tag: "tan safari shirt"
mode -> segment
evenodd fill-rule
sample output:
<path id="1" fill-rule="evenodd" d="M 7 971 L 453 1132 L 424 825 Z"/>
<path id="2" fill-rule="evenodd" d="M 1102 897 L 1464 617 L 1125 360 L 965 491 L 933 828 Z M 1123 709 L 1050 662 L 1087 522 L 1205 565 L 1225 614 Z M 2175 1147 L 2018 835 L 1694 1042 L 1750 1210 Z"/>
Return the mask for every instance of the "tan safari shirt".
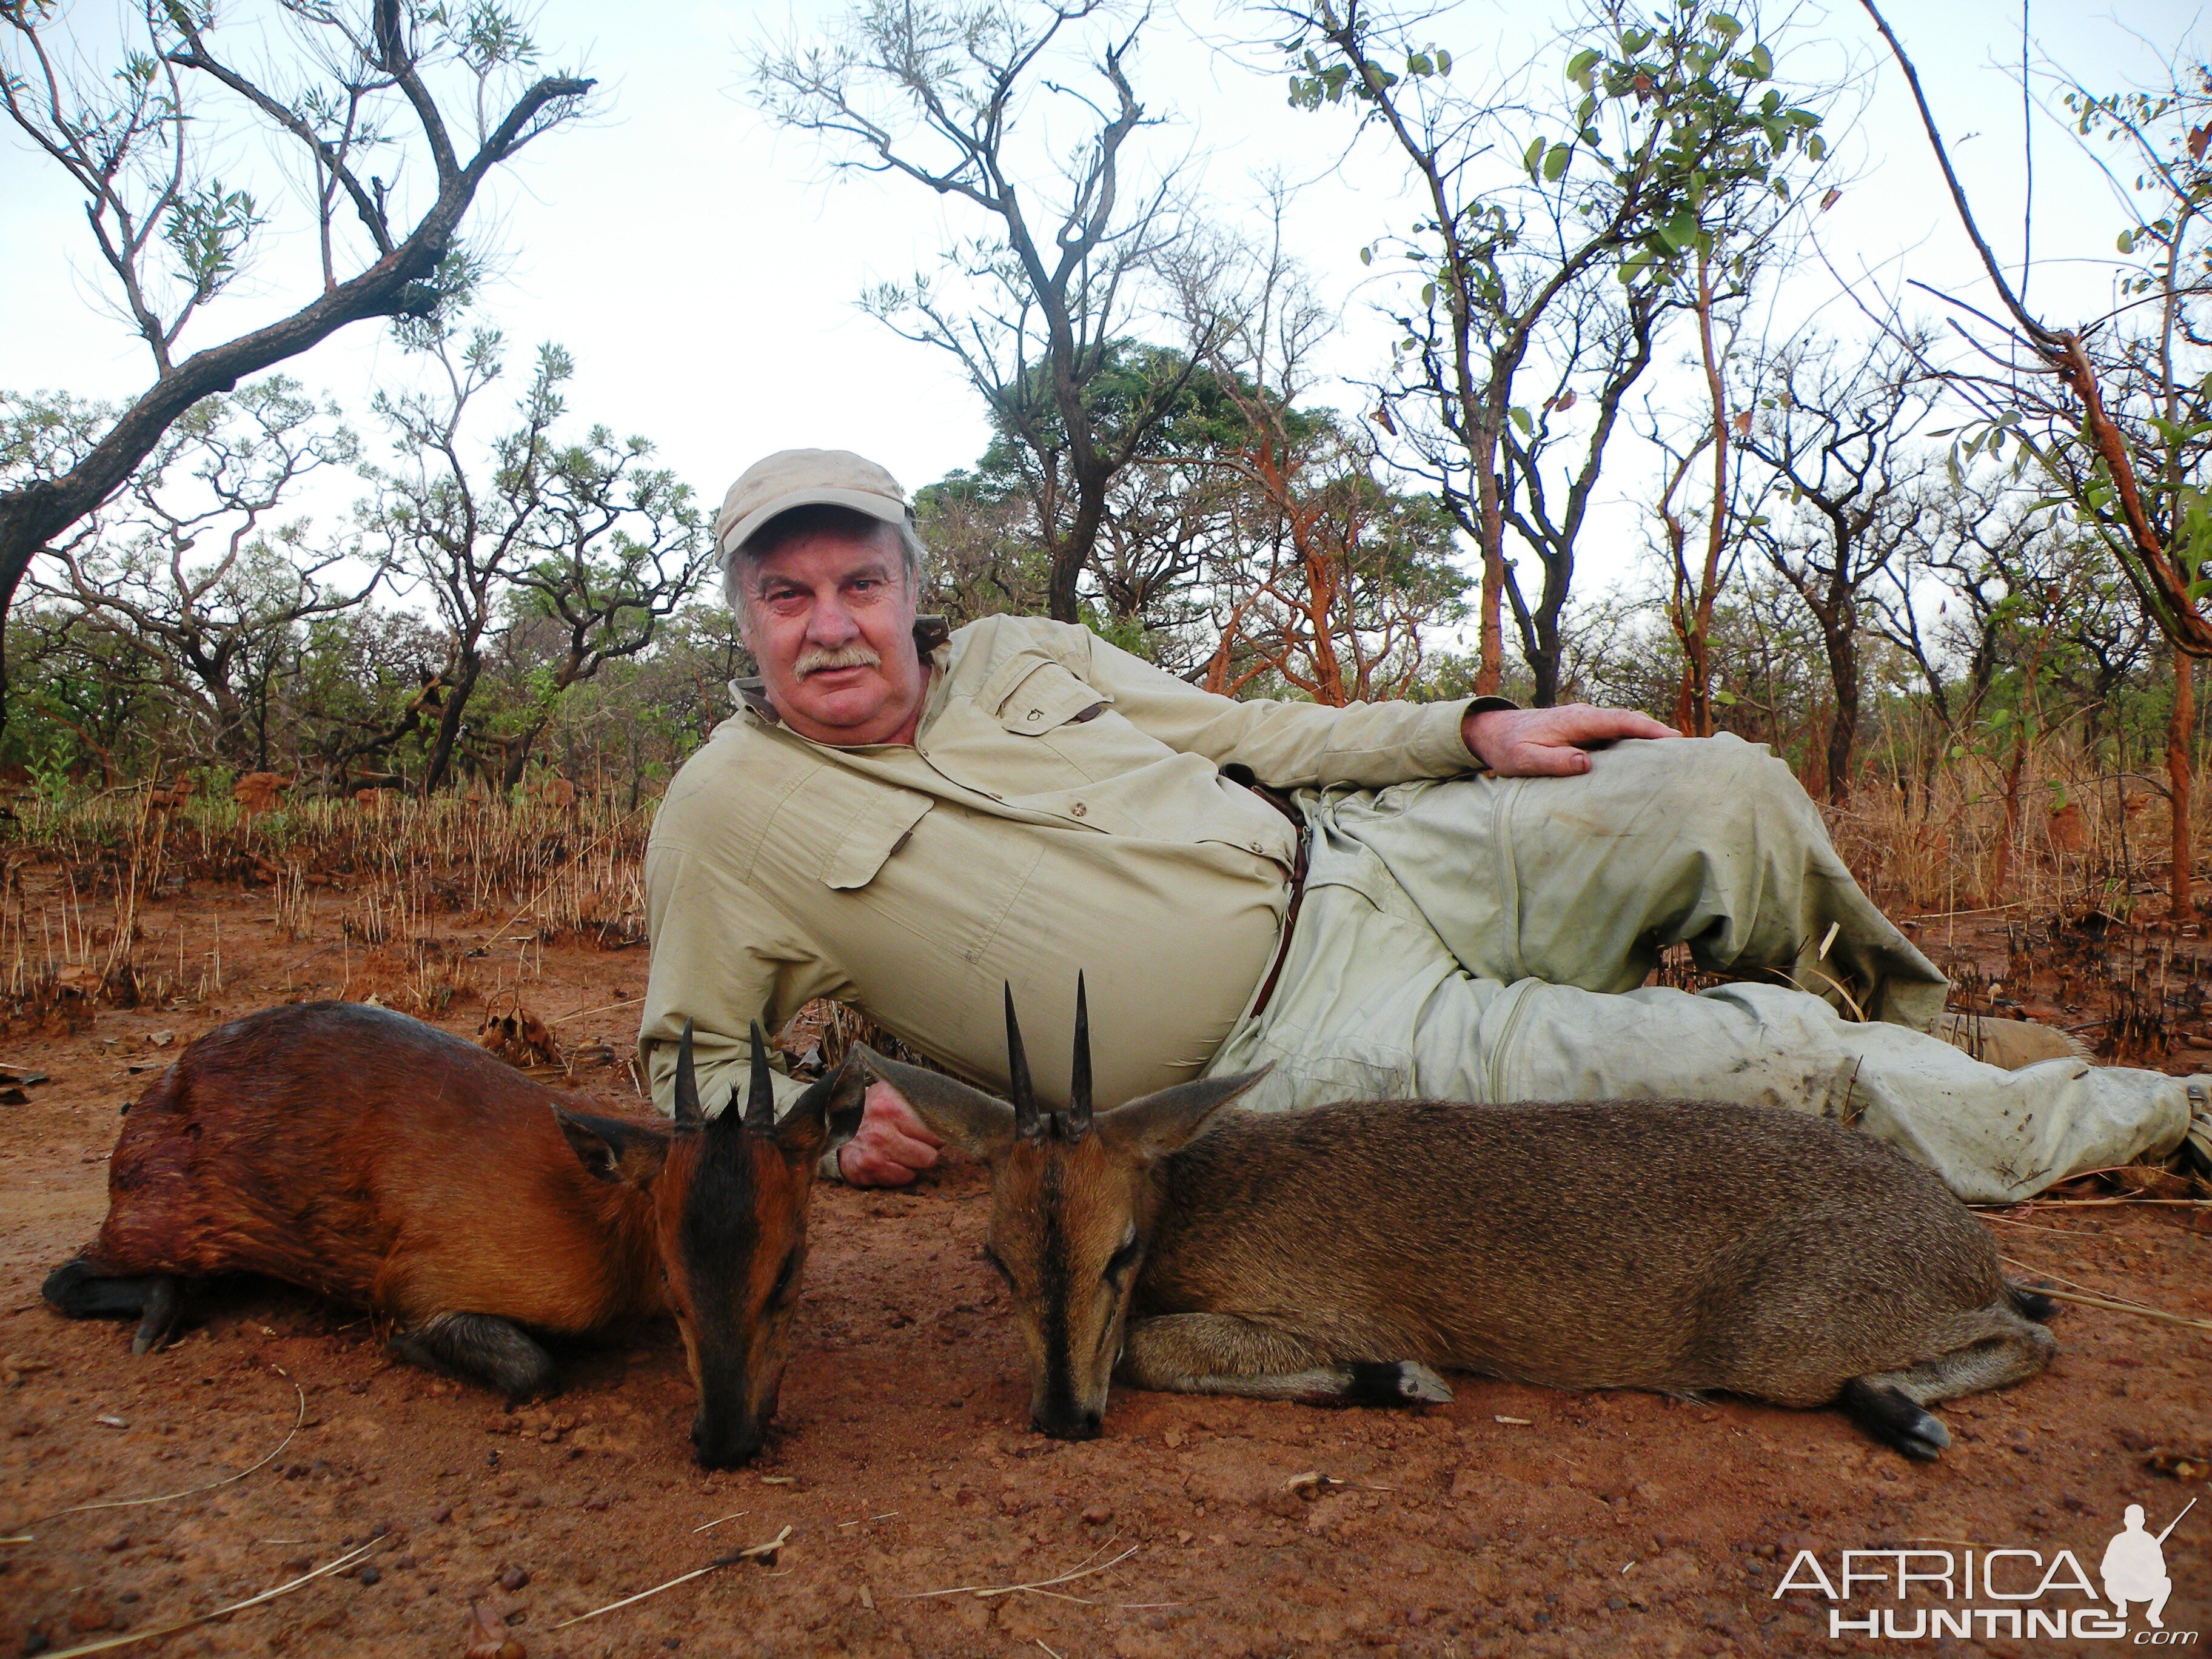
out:
<path id="1" fill-rule="evenodd" d="M 639 1044 L 658 1104 L 671 1110 L 676 1041 L 690 1018 L 705 1108 L 719 1111 L 739 1077 L 750 1021 L 773 1033 L 803 1002 L 821 996 L 858 1004 L 904 1042 L 981 1085 L 1003 1091 L 1006 1080 L 1002 984 L 1012 984 L 1040 1094 L 1066 1098 L 1077 970 L 1086 975 L 1098 1102 L 1108 1105 L 1195 1074 L 1237 1021 L 1273 957 L 1286 906 L 1296 836 L 1286 817 L 1221 770 L 1241 764 L 1263 785 L 1373 787 L 1474 769 L 1460 727 L 1468 703 L 1328 706 L 1224 698 L 1194 688 L 1074 625 L 1001 616 L 950 634 L 928 618 L 915 631 L 933 672 L 915 744 L 829 747 L 784 727 L 757 689 L 678 772 L 656 817 L 645 864 L 653 957 Z"/>

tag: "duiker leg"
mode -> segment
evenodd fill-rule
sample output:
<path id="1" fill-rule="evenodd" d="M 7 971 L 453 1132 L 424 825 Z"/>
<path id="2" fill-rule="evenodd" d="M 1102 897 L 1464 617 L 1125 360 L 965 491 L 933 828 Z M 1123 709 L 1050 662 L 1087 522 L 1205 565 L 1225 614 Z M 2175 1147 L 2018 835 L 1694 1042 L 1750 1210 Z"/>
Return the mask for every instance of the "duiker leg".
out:
<path id="1" fill-rule="evenodd" d="M 1846 1382 L 1838 1401 L 1873 1437 L 1911 1456 L 1932 1460 L 1950 1441 L 1940 1421 L 1922 1408 L 1946 1399 L 2014 1384 L 2042 1372 L 2057 1350 L 2057 1340 L 2044 1328 L 2004 1309 L 1993 1311 L 1993 1318 L 2004 1328 L 1944 1355 L 1894 1371 L 1866 1375 Z"/>
<path id="2" fill-rule="evenodd" d="M 507 1320 L 477 1312 L 441 1315 L 413 1332 L 395 1332 L 390 1341 L 391 1349 L 401 1358 L 430 1369 L 453 1372 L 494 1387 L 514 1399 L 544 1391 L 550 1385 L 555 1370 L 550 1356 L 526 1333 Z"/>
<path id="3" fill-rule="evenodd" d="M 1330 1362 L 1303 1338 L 1231 1316 L 1201 1313 L 1153 1316 L 1131 1324 L 1116 1376 L 1130 1386 L 1166 1391 L 1215 1393 L 1333 1406 L 1400 1407 L 1451 1401 L 1449 1386 L 1431 1368 L 1415 1361 Z"/>
<path id="4" fill-rule="evenodd" d="M 125 1277 L 105 1277 L 82 1257 L 55 1269 L 41 1287 L 45 1301 L 70 1318 L 140 1316 L 142 1322 L 133 1340 L 133 1352 L 142 1355 L 166 1345 L 174 1334 L 183 1312 L 182 1281 L 173 1275 L 155 1274 Z"/>

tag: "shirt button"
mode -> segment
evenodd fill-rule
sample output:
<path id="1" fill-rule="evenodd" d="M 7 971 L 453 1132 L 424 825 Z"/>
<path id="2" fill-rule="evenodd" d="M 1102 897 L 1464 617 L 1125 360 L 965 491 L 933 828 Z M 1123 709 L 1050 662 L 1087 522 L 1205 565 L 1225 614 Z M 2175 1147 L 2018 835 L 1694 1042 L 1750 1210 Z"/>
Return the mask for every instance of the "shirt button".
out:
<path id="1" fill-rule="evenodd" d="M 1071 810 L 1073 815 L 1079 817 L 1085 817 L 1087 809 L 1084 802 L 1077 801 L 1073 805 Z"/>

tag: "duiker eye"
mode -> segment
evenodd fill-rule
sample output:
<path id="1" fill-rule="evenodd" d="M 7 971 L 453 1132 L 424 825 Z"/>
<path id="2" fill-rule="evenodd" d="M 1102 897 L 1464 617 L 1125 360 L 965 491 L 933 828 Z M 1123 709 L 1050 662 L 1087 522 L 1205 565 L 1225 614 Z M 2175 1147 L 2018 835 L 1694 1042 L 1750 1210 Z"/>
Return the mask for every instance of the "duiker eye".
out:
<path id="1" fill-rule="evenodd" d="M 1141 1243 L 1133 1229 L 1107 1263 L 1103 1271 L 1103 1278 L 1118 1288 L 1122 1279 L 1140 1254 Z"/>
<path id="2" fill-rule="evenodd" d="M 770 1300 L 773 1304 L 781 1305 L 791 1298 L 796 1291 L 801 1262 L 799 1253 L 795 1250 L 787 1255 L 770 1294 Z"/>

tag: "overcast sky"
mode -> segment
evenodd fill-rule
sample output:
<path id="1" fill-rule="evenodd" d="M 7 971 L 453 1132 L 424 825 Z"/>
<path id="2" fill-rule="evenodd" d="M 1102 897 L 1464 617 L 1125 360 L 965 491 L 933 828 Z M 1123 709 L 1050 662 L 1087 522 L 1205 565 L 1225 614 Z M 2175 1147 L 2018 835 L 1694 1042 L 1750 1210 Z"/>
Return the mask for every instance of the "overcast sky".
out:
<path id="1" fill-rule="evenodd" d="M 471 233 L 499 258 L 480 310 L 515 347 L 516 379 L 537 342 L 557 339 L 578 359 L 570 405 L 580 418 L 645 434 L 711 504 L 742 467 L 767 451 L 799 444 L 856 448 L 885 463 L 911 489 L 975 460 L 988 436 L 977 398 L 945 359 L 894 336 L 854 305 L 865 285 L 927 265 L 948 237 L 987 227 L 907 181 L 830 171 L 814 143 L 772 131 L 746 101 L 743 47 L 765 33 L 809 32 L 841 7 L 660 0 L 624 8 L 551 0 L 535 16 L 550 64 L 580 63 L 603 83 L 597 118 L 543 140 L 489 194 Z M 1357 250 L 1419 210 L 1391 155 L 1370 138 L 1346 149 L 1351 117 L 1288 109 L 1282 71 L 1255 72 L 1219 43 L 1257 29 L 1226 9 L 1160 7 L 1132 71 L 1142 97 L 1170 122 L 1152 140 L 1162 153 L 1188 154 L 1213 212 L 1231 221 L 1256 206 L 1254 176 L 1274 167 L 1306 182 L 1289 234 L 1345 318 L 1329 362 L 1341 374 L 1373 374 L 1387 360 L 1389 331 L 1373 313 Z M 1 137 L 0 386 L 127 397 L 148 380 L 145 351 L 117 320 L 70 188 L 10 131 Z M 1855 4 L 1798 13 L 1874 78 L 1832 138 L 1854 182 L 1819 225 L 1821 246 L 1838 270 L 1895 287 L 1906 275 L 1985 301 L 1904 88 Z M 1891 6 L 2000 256 L 2018 258 L 2022 191 L 2019 0 Z M 2045 118 L 2036 131 L 2037 294 L 2054 321 L 2103 310 L 2124 210 L 2058 124 Z M 2191 40 L 2197 9 L 2158 0 L 2035 2 L 2030 24 L 2038 57 L 2099 88 L 2158 83 L 2162 58 Z M 364 323 L 285 369 L 366 420 L 371 392 L 410 372 L 386 331 Z M 1431 32 L 1471 72 L 1549 32 L 1543 7 L 1467 0 L 1437 15 Z M 304 236 L 277 245 L 189 343 L 205 343 L 299 303 Z M 1791 278 L 1784 307 L 1847 331 L 1859 322 L 1816 264 Z M 1590 552 L 1589 580 L 1599 586 L 1625 568 L 1634 520 L 1623 506 Z M 117 27 L 112 0 L 64 5 L 88 41 Z"/>

